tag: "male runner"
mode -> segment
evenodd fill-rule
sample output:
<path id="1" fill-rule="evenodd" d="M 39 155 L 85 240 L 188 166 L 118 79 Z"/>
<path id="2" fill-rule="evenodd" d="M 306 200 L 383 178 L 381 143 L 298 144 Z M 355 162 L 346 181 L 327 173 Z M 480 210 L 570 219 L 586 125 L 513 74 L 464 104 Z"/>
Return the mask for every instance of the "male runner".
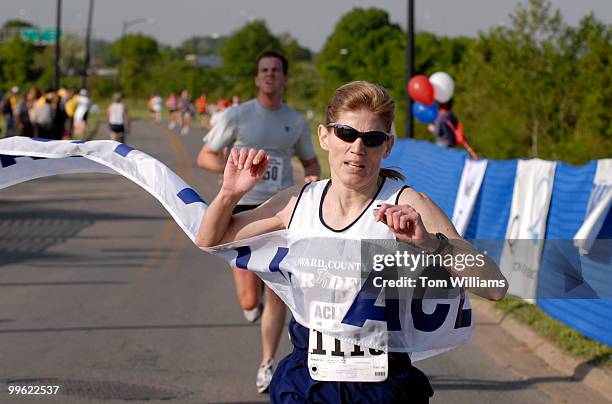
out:
<path id="1" fill-rule="evenodd" d="M 283 103 L 284 92 L 288 78 L 288 63 L 282 54 L 274 51 L 266 51 L 259 55 L 256 62 L 255 84 L 259 90 L 256 98 L 232 108 L 227 109 L 219 118 L 205 139 L 205 143 L 198 157 L 198 165 L 211 172 L 222 173 L 225 167 L 224 150 L 228 147 L 243 147 L 263 149 L 271 156 L 268 169 L 262 181 L 242 198 L 235 210 L 237 212 L 253 209 L 280 191 L 293 185 L 293 172 L 291 162 L 291 156 L 296 155 L 305 169 L 305 182 L 318 181 L 320 174 L 320 167 L 313 148 L 308 124 L 300 114 Z M 261 323 L 262 343 L 262 359 L 257 373 L 256 386 L 259 393 L 267 391 L 273 372 L 273 361 L 285 321 L 285 305 L 269 288 L 265 287 L 265 303 L 263 310 Z M 235 269 L 233 271 L 238 299 L 248 321 L 256 321 L 262 311 L 260 299 L 261 281 L 253 272 Z"/>

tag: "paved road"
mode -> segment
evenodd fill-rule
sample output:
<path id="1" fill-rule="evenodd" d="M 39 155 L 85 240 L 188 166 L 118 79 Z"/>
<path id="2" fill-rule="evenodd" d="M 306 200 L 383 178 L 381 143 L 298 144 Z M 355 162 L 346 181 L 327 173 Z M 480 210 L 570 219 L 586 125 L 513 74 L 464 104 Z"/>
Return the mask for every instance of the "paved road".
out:
<path id="1" fill-rule="evenodd" d="M 268 397 L 254 392 L 254 372 L 260 356 L 259 328 L 244 321 L 237 305 L 228 268 L 220 259 L 199 252 L 155 200 L 129 181 L 117 176 L 86 174 L 43 179 L 0 191 L 0 402 L 98 402 L 114 399 L 170 399 L 180 403 L 266 401 Z M 474 343 L 417 365 L 431 377 L 436 393 L 433 402 L 498 403 L 604 402 L 604 398 L 548 368 L 521 344 L 492 324 L 479 324 Z M 200 171 L 194 164 L 202 133 L 182 137 L 150 122 L 136 121 L 128 143 L 162 160 L 210 201 L 216 190 L 217 177 Z M 8 380 L 25 385 L 33 380 L 59 385 L 66 394 L 53 397 L 11 397 L 7 395 Z M 290 344 L 284 336 L 279 354 L 289 352 Z"/>

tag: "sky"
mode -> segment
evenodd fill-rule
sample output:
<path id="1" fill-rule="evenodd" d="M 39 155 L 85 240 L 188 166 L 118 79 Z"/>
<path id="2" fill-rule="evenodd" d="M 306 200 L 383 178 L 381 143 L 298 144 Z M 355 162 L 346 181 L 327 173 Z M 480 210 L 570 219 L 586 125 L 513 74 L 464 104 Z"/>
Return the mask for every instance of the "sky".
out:
<path id="1" fill-rule="evenodd" d="M 406 26 L 406 0 L 96 0 L 94 10 L 93 37 L 114 41 L 120 36 L 123 21 L 151 18 L 156 21 L 151 23 L 143 22 L 131 25 L 127 32 L 140 32 L 153 36 L 161 43 L 175 45 L 194 35 L 203 36 L 214 34 L 228 35 L 253 19 L 264 19 L 273 33 L 288 32 L 302 44 L 314 51 L 319 51 L 339 18 L 355 7 L 378 7 L 387 11 L 392 22 Z M 478 31 L 486 31 L 491 27 L 510 22 L 508 17 L 520 2 L 517 0 L 415 0 L 415 22 L 417 31 L 426 31 L 449 36 L 475 36 Z M 56 0 L 0 0 L 0 24 L 9 19 L 23 19 L 42 27 L 55 27 Z M 594 12 L 598 19 L 608 24 L 612 24 L 612 0 L 551 0 L 552 8 L 560 10 L 566 22 L 574 26 L 586 14 Z M 62 0 L 62 30 L 85 34 L 89 0 Z"/>

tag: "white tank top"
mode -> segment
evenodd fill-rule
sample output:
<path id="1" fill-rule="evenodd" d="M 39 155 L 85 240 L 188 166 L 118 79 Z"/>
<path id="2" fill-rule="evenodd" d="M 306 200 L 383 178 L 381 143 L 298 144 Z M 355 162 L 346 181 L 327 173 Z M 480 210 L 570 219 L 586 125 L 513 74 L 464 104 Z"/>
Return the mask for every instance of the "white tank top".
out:
<path id="1" fill-rule="evenodd" d="M 406 187 L 403 183 L 383 177 L 383 182 L 369 205 L 362 211 L 361 215 L 343 229 L 333 229 L 324 222 L 322 211 L 323 200 L 332 180 L 325 180 L 308 184 L 302 189 L 295 206 L 288 228 L 302 235 L 325 237 L 337 237 L 353 239 L 394 239 L 394 235 L 384 223 L 375 221 L 373 211 L 380 203 L 397 204 L 400 193 Z"/>
<path id="2" fill-rule="evenodd" d="M 121 103 L 112 103 L 109 108 L 109 123 L 115 125 L 123 125 L 124 123 L 124 105 Z"/>
<path id="3" fill-rule="evenodd" d="M 408 187 L 399 182 L 391 179 L 384 179 L 372 201 L 353 222 L 343 229 L 331 229 L 322 218 L 322 203 L 325 195 L 331 184 L 331 180 L 325 180 L 305 185 L 298 198 L 288 228 L 290 232 L 294 232 L 303 237 L 335 237 L 353 239 L 395 239 L 394 235 L 385 224 L 375 221 L 372 210 L 382 203 L 397 204 L 399 195 L 403 189 Z M 302 350 L 308 350 L 309 331 L 292 317 L 288 328 L 290 340 L 295 347 Z"/>

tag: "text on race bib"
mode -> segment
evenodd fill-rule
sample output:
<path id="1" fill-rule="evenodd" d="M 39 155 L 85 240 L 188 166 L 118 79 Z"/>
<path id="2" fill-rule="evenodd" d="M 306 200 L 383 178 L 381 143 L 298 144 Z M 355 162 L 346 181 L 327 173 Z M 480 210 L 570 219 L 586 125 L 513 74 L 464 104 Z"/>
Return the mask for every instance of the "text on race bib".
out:
<path id="1" fill-rule="evenodd" d="M 388 373 L 388 356 L 386 352 L 359 346 L 324 334 L 310 328 L 308 355 L 308 366 L 310 375 L 314 380 L 323 381 L 352 382 L 378 382 L 386 380 Z"/>
<path id="2" fill-rule="evenodd" d="M 253 189 L 260 192 L 270 193 L 274 193 L 279 192 L 282 188 L 283 164 L 283 160 L 280 158 L 270 157 L 269 164 L 267 169 L 262 179 L 257 183 Z"/>

